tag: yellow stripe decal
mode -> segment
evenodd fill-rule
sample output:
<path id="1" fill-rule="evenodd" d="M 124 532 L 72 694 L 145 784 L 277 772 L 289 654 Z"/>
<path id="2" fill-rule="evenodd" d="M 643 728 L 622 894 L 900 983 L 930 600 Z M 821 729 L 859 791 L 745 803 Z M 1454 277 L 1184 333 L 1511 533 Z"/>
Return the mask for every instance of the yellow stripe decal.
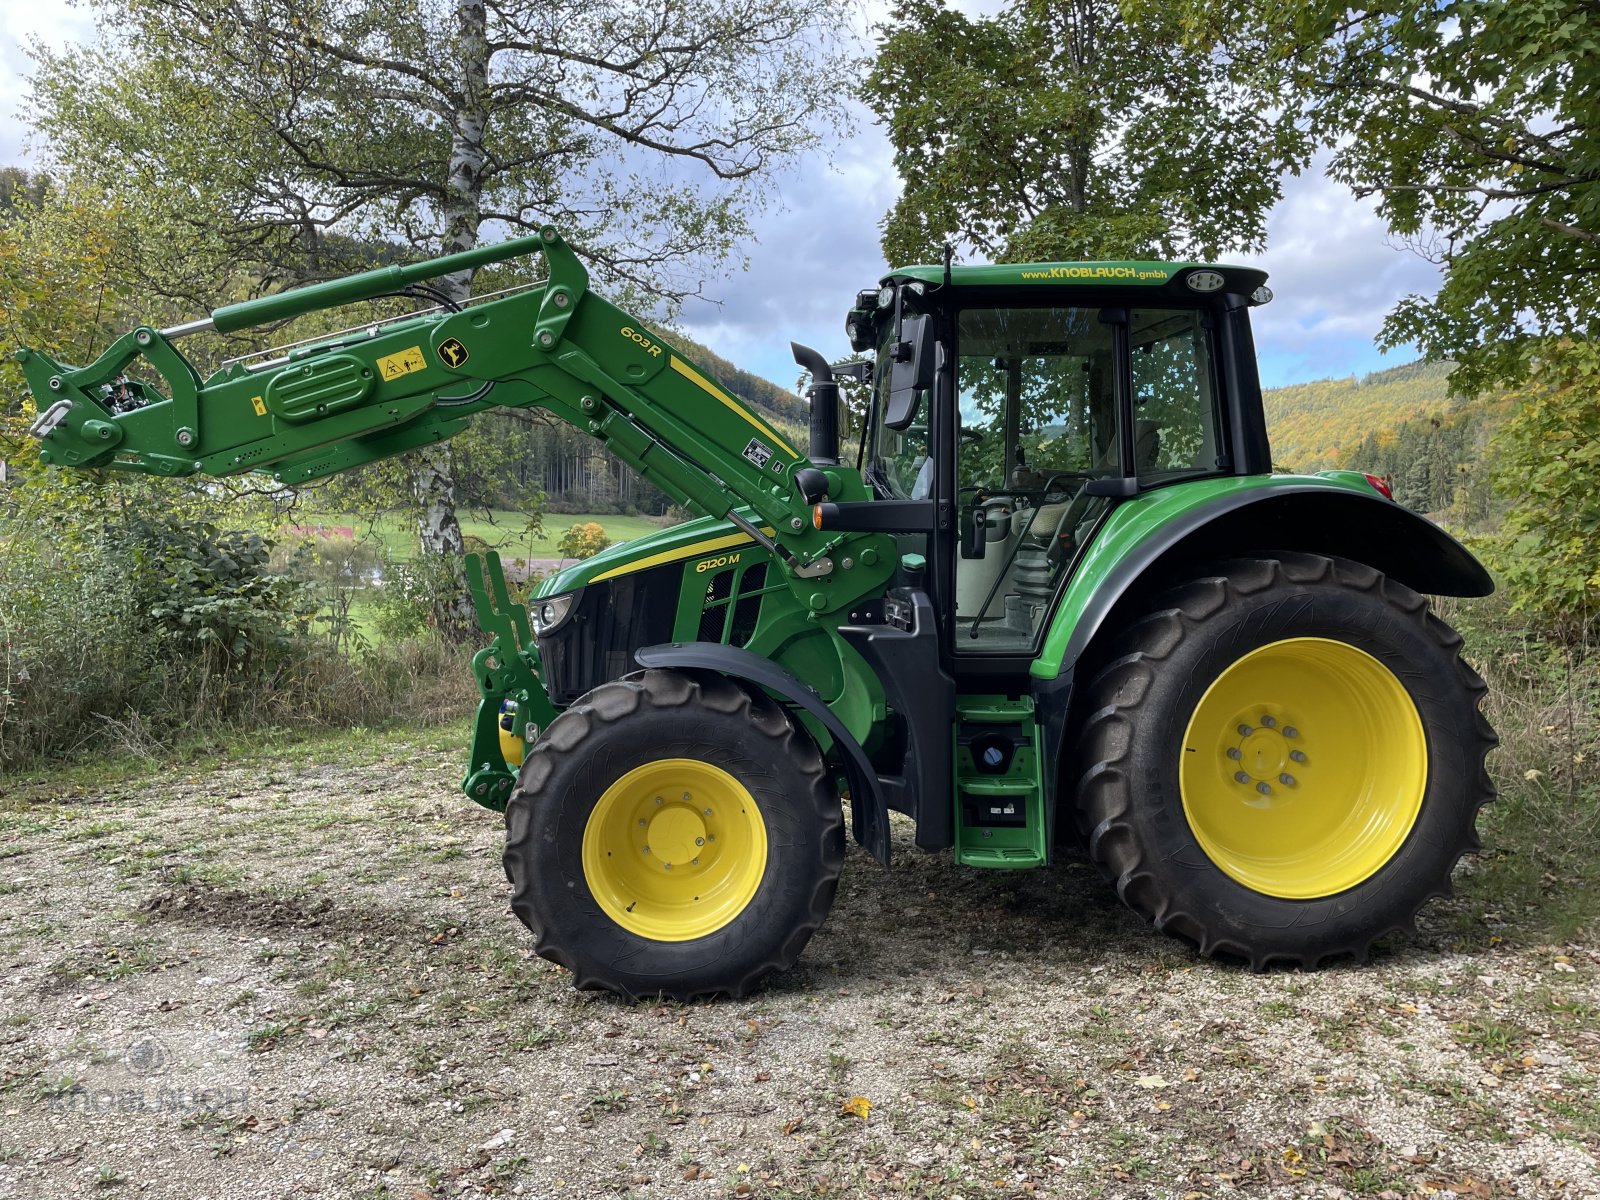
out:
<path id="1" fill-rule="evenodd" d="M 666 563 L 691 558 L 736 546 L 756 544 L 750 536 L 740 533 L 711 539 L 673 550 L 669 550 L 624 564 L 596 575 L 590 582 L 598 582 L 617 576 L 638 571 Z M 771 534 L 771 529 L 764 529 L 765 533 Z"/>
<path id="2" fill-rule="evenodd" d="M 792 457 L 799 458 L 799 452 L 792 447 L 767 424 L 715 384 L 706 378 L 691 366 L 674 355 L 670 358 L 673 369 L 755 427 Z"/>

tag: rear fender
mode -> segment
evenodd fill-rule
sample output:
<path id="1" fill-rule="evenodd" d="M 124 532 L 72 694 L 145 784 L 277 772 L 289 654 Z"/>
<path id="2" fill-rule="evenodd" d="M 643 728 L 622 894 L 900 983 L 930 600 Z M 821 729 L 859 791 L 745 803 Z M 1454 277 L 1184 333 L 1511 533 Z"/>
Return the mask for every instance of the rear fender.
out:
<path id="1" fill-rule="evenodd" d="M 1047 680 L 1074 669 L 1101 630 L 1112 632 L 1138 613 L 1154 592 L 1205 569 L 1207 562 L 1286 550 L 1313 553 L 1365 563 L 1419 592 L 1432 595 L 1483 596 L 1494 591 L 1493 579 L 1475 557 L 1445 530 L 1393 501 L 1333 482 L 1307 480 L 1271 480 L 1218 493 L 1176 512 L 1104 564 L 1093 563 L 1095 546 L 1058 607 L 1050 634 L 1030 673 Z"/>

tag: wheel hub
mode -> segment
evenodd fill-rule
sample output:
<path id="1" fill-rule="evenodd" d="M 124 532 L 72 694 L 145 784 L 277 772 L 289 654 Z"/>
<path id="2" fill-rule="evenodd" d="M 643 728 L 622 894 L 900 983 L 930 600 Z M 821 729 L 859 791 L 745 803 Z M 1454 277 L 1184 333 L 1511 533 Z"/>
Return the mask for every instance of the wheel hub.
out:
<path id="1" fill-rule="evenodd" d="M 688 864 L 698 865 L 701 850 L 706 846 L 707 826 L 700 813 L 687 804 L 675 803 L 659 810 L 647 823 L 646 843 L 652 856 L 663 865 L 663 869 Z"/>
<path id="2" fill-rule="evenodd" d="M 1235 766 L 1232 776 L 1234 782 L 1256 793 L 1251 803 L 1261 806 L 1271 802 L 1281 789 L 1301 787 L 1306 781 L 1307 754 L 1301 748 L 1303 736 L 1300 726 L 1290 723 L 1281 715 L 1261 711 L 1257 705 L 1247 718 L 1235 722 L 1237 743 L 1227 748 L 1227 757 Z"/>

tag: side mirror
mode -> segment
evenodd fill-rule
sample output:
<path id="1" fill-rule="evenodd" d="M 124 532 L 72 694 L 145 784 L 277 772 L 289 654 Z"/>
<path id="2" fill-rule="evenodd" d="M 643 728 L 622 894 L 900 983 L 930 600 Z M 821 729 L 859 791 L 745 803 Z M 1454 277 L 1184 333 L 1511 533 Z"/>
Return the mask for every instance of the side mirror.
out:
<path id="1" fill-rule="evenodd" d="M 921 392 L 933 386 L 935 362 L 935 325 L 931 315 L 905 316 L 901 322 L 901 339 L 890 348 L 892 357 L 889 394 L 883 420 L 885 427 L 900 431 L 910 426 L 916 417 Z"/>

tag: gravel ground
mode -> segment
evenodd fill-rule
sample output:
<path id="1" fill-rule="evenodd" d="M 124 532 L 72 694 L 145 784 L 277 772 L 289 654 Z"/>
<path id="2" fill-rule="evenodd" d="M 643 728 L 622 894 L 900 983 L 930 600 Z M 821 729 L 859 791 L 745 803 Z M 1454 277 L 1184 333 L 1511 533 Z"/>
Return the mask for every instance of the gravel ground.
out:
<path id="1" fill-rule="evenodd" d="M 1599 1194 L 1600 955 L 1590 943 L 1533 947 L 1502 936 L 1474 895 L 1429 909 L 1420 935 L 1391 943 L 1371 966 L 1254 975 L 1201 960 L 1140 924 L 1082 861 L 1019 876 L 968 871 L 914 851 L 901 828 L 892 872 L 852 850 L 834 914 L 793 971 L 744 1002 L 634 1005 L 573 991 L 509 914 L 499 861 L 500 820 L 459 797 L 455 738 L 429 734 L 340 740 L 85 789 L 43 779 L 0 783 L 0 1195 L 207 1198 L 541 1196 L 1377 1196 L 1574 1196 Z"/>

